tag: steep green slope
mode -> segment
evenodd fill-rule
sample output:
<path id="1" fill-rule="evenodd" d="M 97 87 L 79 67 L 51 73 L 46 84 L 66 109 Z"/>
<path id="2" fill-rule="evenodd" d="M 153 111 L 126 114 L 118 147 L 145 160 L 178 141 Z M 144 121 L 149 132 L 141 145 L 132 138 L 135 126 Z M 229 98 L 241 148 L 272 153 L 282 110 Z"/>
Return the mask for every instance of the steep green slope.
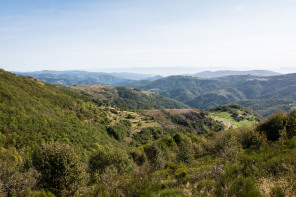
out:
<path id="1" fill-rule="evenodd" d="M 96 149 L 98 144 L 106 144 L 110 143 L 119 145 L 116 141 L 109 137 L 106 131 L 105 125 L 109 122 L 106 111 L 103 110 L 92 104 L 79 99 L 75 99 L 61 91 L 63 88 L 41 82 L 33 78 L 27 78 L 19 76 L 0 70 L 0 131 L 5 137 L 5 143 L 20 148 L 51 141 L 58 141 L 72 143 L 82 153 Z"/>
<path id="2" fill-rule="evenodd" d="M 71 87 L 72 89 L 87 95 L 91 96 L 92 98 L 112 106 L 113 107 L 131 109 L 174 109 L 189 108 L 186 105 L 178 101 L 168 98 L 156 93 L 146 91 L 142 91 L 137 89 L 133 89 L 125 87 L 118 87 L 103 85 L 93 85 L 89 86 L 81 85 L 76 85 Z"/>
<path id="3" fill-rule="evenodd" d="M 103 106 L 99 107 L 91 103 L 96 101 L 85 102 L 92 97 L 78 93 L 64 87 L 47 84 L 32 78 L 18 77 L 0 69 L 0 196 L 107 196 L 222 196 L 226 194 L 230 196 L 295 196 L 296 192 L 295 159 L 296 149 L 296 111 L 286 114 L 281 112 L 274 115 L 270 118 L 252 127 L 246 127 L 219 132 L 214 132 L 222 129 L 221 124 L 208 117 L 207 113 L 193 109 L 168 109 L 162 110 L 124 111 Z M 255 120 L 258 116 L 250 110 L 237 105 L 219 107 L 208 111 L 216 116 L 224 112 L 231 114 L 232 118 Z M 198 135 L 195 131 L 205 131 L 206 135 Z M 139 127 L 141 131 L 129 129 Z M 129 139 L 131 143 L 127 146 Z"/>
<path id="4" fill-rule="evenodd" d="M 104 105 L 104 98 L 113 102 L 115 106 L 125 108 L 162 108 L 166 107 L 176 108 L 185 106 L 175 101 L 156 94 L 123 87 L 101 86 L 78 86 L 71 88 L 64 87 L 45 83 L 34 78 L 19 76 L 0 70 L 0 130 L 2 134 L 1 139 L 6 146 L 12 146 L 21 149 L 27 147 L 39 145 L 46 142 L 61 142 L 73 144 L 77 152 L 85 155 L 90 152 L 105 144 L 111 144 L 114 146 L 126 148 L 130 143 L 133 138 L 132 134 L 148 127 L 157 127 L 163 130 L 169 127 L 156 118 L 151 119 L 150 115 L 140 112 L 132 112 L 114 109 Z M 212 123 L 206 126 L 206 130 L 196 128 L 176 122 L 174 118 L 168 120 L 174 127 L 175 131 L 181 127 L 188 131 L 203 133 L 212 131 L 216 125 L 212 119 L 206 119 L 207 123 L 213 121 Z M 185 113 L 183 122 L 190 122 L 193 116 Z M 203 117 L 200 117 L 196 123 L 202 122 Z"/>

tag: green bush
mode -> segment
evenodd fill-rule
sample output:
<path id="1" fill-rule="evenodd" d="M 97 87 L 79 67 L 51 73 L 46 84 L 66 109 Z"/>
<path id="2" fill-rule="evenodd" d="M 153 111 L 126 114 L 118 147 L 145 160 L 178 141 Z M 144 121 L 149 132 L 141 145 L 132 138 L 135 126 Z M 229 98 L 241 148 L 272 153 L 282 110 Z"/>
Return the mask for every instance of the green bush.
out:
<path id="1" fill-rule="evenodd" d="M 52 144 L 46 144 L 41 147 L 34 152 L 33 159 L 33 165 L 41 174 L 39 181 L 39 186 L 44 189 L 53 193 L 58 196 L 73 196 L 77 192 L 80 187 L 82 187 L 86 178 L 85 167 L 78 156 L 70 145 L 64 144 L 50 143 Z"/>
<path id="2" fill-rule="evenodd" d="M 130 134 L 130 132 L 127 127 L 122 123 L 118 123 L 120 124 L 116 124 L 107 128 L 107 131 L 109 135 L 113 136 L 116 140 L 121 141 L 123 141 L 125 137 L 129 136 Z"/>
<path id="3" fill-rule="evenodd" d="M 273 141 L 277 141 L 280 137 L 280 132 L 285 128 L 286 124 L 286 116 L 284 111 L 278 111 L 278 112 L 274 114 L 269 118 L 263 122 L 264 123 L 259 124 L 257 128 L 259 132 L 265 134 L 268 140 Z"/>
<path id="4" fill-rule="evenodd" d="M 134 133 L 133 136 L 134 141 L 139 143 L 142 144 L 147 144 L 149 141 L 156 140 L 162 137 L 163 136 L 163 132 L 162 129 L 158 128 L 150 127 L 144 127 L 146 128 L 142 128 L 140 132 Z"/>
<path id="5" fill-rule="evenodd" d="M 239 129 L 238 136 L 238 140 L 240 144 L 241 144 L 243 149 L 251 149 L 258 150 L 264 142 L 264 137 L 257 132 L 255 131 L 251 128 L 241 128 L 243 129 Z"/>
<path id="6" fill-rule="evenodd" d="M 284 192 L 281 187 L 275 186 L 277 187 L 272 188 L 271 195 L 269 196 L 274 197 L 285 197 L 286 196 Z"/>
<path id="7" fill-rule="evenodd" d="M 137 149 L 136 149 L 130 152 L 131 157 L 132 156 L 134 163 L 135 163 L 140 166 L 144 164 L 147 159 L 145 155 L 141 150 Z"/>
<path id="8" fill-rule="evenodd" d="M 94 175 L 98 173 L 103 173 L 106 169 L 106 168 L 110 166 L 114 166 L 118 171 L 120 173 L 127 172 L 132 167 L 132 163 L 128 155 L 125 151 L 121 149 L 116 149 L 107 147 L 103 147 L 99 148 L 99 150 L 92 154 L 89 160 L 89 167 L 92 174 Z"/>
<path id="9" fill-rule="evenodd" d="M 286 121 L 287 121 L 286 129 L 287 135 L 288 138 L 292 138 L 292 137 L 296 136 L 296 110 L 295 108 L 292 112 L 291 110 L 291 113 L 287 115 Z"/>
<path id="10" fill-rule="evenodd" d="M 21 196 L 22 197 L 55 197 L 55 195 L 50 192 L 44 191 L 43 189 L 41 190 L 31 190 L 31 188 L 27 189 Z"/>
<path id="11" fill-rule="evenodd" d="M 193 159 L 193 155 L 194 155 L 192 142 L 190 138 L 183 134 L 177 134 L 173 136 L 173 137 L 175 141 L 178 146 L 177 159 L 179 162 L 190 163 Z"/>
<path id="12" fill-rule="evenodd" d="M 159 196 L 162 197 L 185 197 L 184 193 L 182 189 L 166 189 L 161 191 L 160 190 Z"/>
<path id="13" fill-rule="evenodd" d="M 142 129 L 141 131 L 133 134 L 133 140 L 137 143 L 143 144 L 147 144 L 151 139 L 151 135 L 150 131 L 146 129 Z"/>
<path id="14" fill-rule="evenodd" d="M 152 171 L 158 170 L 163 168 L 165 166 L 166 162 L 166 160 L 164 152 L 161 148 L 157 143 L 153 143 L 153 144 L 145 146 L 144 149 L 144 151 L 148 160 Z"/>
<path id="15" fill-rule="evenodd" d="M 223 132 L 219 133 L 215 139 L 213 141 L 213 148 L 212 152 L 217 154 L 218 152 L 219 156 L 221 156 L 226 157 L 230 159 L 235 159 L 234 155 L 235 156 L 240 152 L 241 148 L 241 147 L 238 141 L 238 138 L 236 130 L 231 130 L 233 129 Z"/>
<path id="16" fill-rule="evenodd" d="M 131 115 L 133 114 L 128 114 L 126 118 L 129 119 L 135 119 L 135 116 Z"/>

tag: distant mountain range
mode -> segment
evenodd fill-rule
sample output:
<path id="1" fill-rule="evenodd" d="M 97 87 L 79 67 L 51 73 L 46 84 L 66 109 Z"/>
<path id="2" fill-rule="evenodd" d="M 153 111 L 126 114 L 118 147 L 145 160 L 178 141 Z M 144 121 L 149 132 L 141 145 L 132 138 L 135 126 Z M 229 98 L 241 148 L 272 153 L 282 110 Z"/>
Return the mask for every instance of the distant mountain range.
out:
<path id="1" fill-rule="evenodd" d="M 124 72 L 120 73 L 115 72 L 113 73 L 98 72 L 76 71 L 63 71 L 43 70 L 45 71 L 29 72 L 14 72 L 15 74 L 25 76 L 30 76 L 38 79 L 45 82 L 57 84 L 65 86 L 71 86 L 76 84 L 87 85 L 101 84 L 106 85 L 121 85 L 133 80 L 154 80 L 162 78 L 161 76 L 152 75 L 148 74 L 142 74 L 128 73 Z"/>
<path id="2" fill-rule="evenodd" d="M 227 76 L 234 75 L 246 75 L 263 76 L 273 76 L 280 75 L 282 74 L 277 72 L 266 70 L 257 70 L 243 71 L 225 70 L 222 70 L 218 71 L 205 71 L 194 74 L 188 74 L 187 76 L 197 77 L 202 78 L 214 78 Z"/>
<path id="3" fill-rule="evenodd" d="M 262 122 L 262 117 L 252 110 L 237 104 L 217 107 L 209 110 L 187 109 L 170 109 L 128 110 L 129 106 L 135 109 L 162 107 L 166 108 L 179 103 L 153 92 L 160 92 L 187 102 L 192 101 L 192 106 L 204 105 L 209 106 L 225 102 L 242 101 L 247 105 L 269 107 L 278 105 L 284 97 L 295 101 L 295 87 L 296 74 L 282 75 L 273 77 L 233 76 L 210 79 L 204 79 L 185 76 L 174 76 L 156 80 L 128 81 L 136 86 L 152 91 L 145 91 L 133 88 L 98 85 L 78 85 L 70 87 L 46 83 L 32 77 L 17 76 L 0 68 L 0 196 L 191 196 L 221 196 L 225 193 L 229 196 L 295 196 L 295 152 L 296 120 L 294 111 L 289 114 L 278 113 Z"/>
<path id="4" fill-rule="evenodd" d="M 85 85 L 92 85 L 96 84 L 109 85 L 119 86 L 123 85 L 123 86 L 138 80 L 149 80 L 147 81 L 155 80 L 163 78 L 162 76 L 158 75 L 148 74 L 144 74 L 125 72 L 111 72 L 113 73 L 101 72 L 73 71 L 65 71 L 43 70 L 45 71 L 27 72 L 14 72 L 15 74 L 25 76 L 30 76 L 38 79 L 48 83 L 53 83 L 65 86 L 71 86 L 76 84 Z M 183 76 L 188 76 L 204 78 L 211 78 L 227 76 L 232 75 L 245 75 L 266 76 L 270 76 L 279 75 L 281 74 L 276 72 L 265 70 L 238 71 L 224 70 L 219 71 L 214 72 L 210 71 L 206 71 L 194 74 L 187 74 Z"/>
<path id="5" fill-rule="evenodd" d="M 109 95 L 104 95 L 110 97 L 113 103 L 117 101 L 117 106 L 121 108 L 120 102 L 132 109 L 145 109 L 144 105 L 148 104 L 149 108 L 184 108 L 186 105 L 193 108 L 202 109 L 209 109 L 221 105 L 225 105 L 233 103 L 238 103 L 244 106 L 249 107 L 258 112 L 263 116 L 267 117 L 277 110 L 282 109 L 288 111 L 296 106 L 296 74 L 279 75 L 280 73 L 264 70 L 240 71 L 226 71 L 218 71 L 214 72 L 208 71 L 197 73 L 191 76 L 173 76 L 165 77 L 150 75 L 130 73 L 111 73 L 97 72 L 75 71 L 45 71 L 25 73 L 15 73 L 19 75 L 31 76 L 48 83 L 53 83 L 65 86 L 72 86 L 76 84 L 85 85 L 90 85 L 99 84 L 103 85 L 124 86 L 157 93 L 158 97 L 162 95 L 169 98 L 174 99 L 185 104 L 176 103 L 172 104 L 172 102 L 161 98 L 157 98 L 164 102 L 159 105 L 153 100 L 155 95 L 148 97 L 141 91 L 137 91 L 130 89 L 124 89 L 125 96 L 131 96 L 137 99 L 138 103 L 136 104 L 119 94 L 123 89 L 113 88 Z M 83 90 L 89 93 L 89 88 L 85 88 L 88 90 Z M 102 96 L 102 92 L 96 94 Z M 165 105 L 166 101 L 169 104 Z"/>
<path id="6" fill-rule="evenodd" d="M 210 79 L 204 79 L 186 76 L 172 76 L 153 81 L 137 81 L 127 84 L 128 86 L 149 91 L 154 91 L 167 97 L 175 99 L 184 103 L 194 108 L 203 109 L 207 109 L 222 105 L 233 103 L 239 103 L 247 107 L 250 107 L 259 112 L 260 110 L 262 116 L 268 116 L 277 110 L 282 109 L 289 110 L 295 106 L 296 98 L 296 74 L 286 74 L 288 75 L 283 75 L 264 77 L 249 75 L 242 75 L 228 76 Z"/>

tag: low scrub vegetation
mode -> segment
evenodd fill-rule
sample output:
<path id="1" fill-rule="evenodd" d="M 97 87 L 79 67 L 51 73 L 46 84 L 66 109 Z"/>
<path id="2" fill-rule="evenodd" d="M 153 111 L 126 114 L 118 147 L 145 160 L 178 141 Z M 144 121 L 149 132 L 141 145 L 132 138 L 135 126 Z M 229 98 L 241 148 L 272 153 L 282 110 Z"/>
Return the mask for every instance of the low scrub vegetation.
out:
<path id="1" fill-rule="evenodd" d="M 296 196 L 296 109 L 288 113 L 280 111 L 265 120 L 250 126 L 224 129 L 223 125 L 206 116 L 203 112 L 188 110 L 173 110 L 153 111 L 153 116 L 147 112 L 144 118 L 150 121 L 158 121 L 157 127 L 139 126 L 141 113 L 125 112 L 116 109 L 117 113 L 111 112 L 109 107 L 103 106 L 99 107 L 89 102 L 84 102 L 83 95 L 73 92 L 68 92 L 63 88 L 41 83 L 30 78 L 18 77 L 0 70 L 0 102 L 0 196 L 157 196 Z M 132 114 L 134 118 L 126 118 L 127 114 Z M 141 128 L 133 131 L 133 126 Z M 163 123 L 168 123 L 170 127 Z"/>
<path id="2" fill-rule="evenodd" d="M 88 196 L 229 196 L 296 196 L 296 158 L 295 118 L 296 110 L 288 114 L 278 112 L 268 119 L 254 126 L 228 130 L 217 133 L 211 133 L 201 136 L 191 133 L 176 133 L 142 142 L 140 146 L 123 150 L 114 148 L 106 145 L 100 146 L 84 160 L 73 150 L 73 145 L 56 143 L 46 143 L 31 151 L 31 154 L 24 154 L 23 150 L 2 147 L 0 152 L 1 176 L 1 191 L 3 195 L 44 196 L 71 196 L 75 195 Z M 150 129 L 143 131 L 150 135 L 158 132 Z"/>

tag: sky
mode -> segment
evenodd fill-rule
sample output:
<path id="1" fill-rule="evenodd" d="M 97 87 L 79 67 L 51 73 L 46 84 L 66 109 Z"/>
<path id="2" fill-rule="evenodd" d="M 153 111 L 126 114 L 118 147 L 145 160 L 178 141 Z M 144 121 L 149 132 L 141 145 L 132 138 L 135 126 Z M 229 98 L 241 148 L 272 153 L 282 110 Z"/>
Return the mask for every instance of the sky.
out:
<path id="1" fill-rule="evenodd" d="M 133 0 L 0 0 L 0 68 L 10 71 L 65 70 L 78 70 L 103 71 L 108 69 L 143 68 L 155 67 L 160 68 L 167 67 L 184 68 L 184 74 L 187 68 L 193 68 L 201 70 L 223 70 L 228 69 L 237 70 L 266 69 L 284 72 L 296 72 L 296 0 L 290 0 Z"/>

